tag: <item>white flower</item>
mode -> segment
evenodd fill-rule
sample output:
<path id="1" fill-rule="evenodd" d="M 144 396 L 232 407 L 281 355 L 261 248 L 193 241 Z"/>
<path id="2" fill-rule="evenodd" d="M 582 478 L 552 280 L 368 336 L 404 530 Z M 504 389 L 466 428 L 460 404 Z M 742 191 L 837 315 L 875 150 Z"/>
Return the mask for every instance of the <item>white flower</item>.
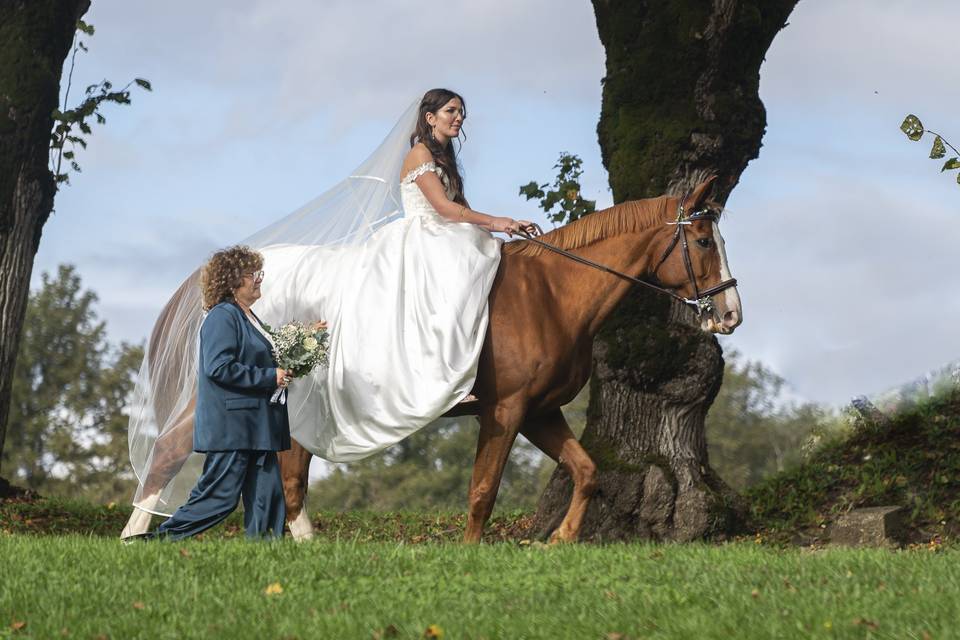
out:
<path id="1" fill-rule="evenodd" d="M 317 348 L 319 344 L 317 340 L 313 337 L 307 337 L 303 342 L 303 347 L 308 351 L 313 351 Z"/>

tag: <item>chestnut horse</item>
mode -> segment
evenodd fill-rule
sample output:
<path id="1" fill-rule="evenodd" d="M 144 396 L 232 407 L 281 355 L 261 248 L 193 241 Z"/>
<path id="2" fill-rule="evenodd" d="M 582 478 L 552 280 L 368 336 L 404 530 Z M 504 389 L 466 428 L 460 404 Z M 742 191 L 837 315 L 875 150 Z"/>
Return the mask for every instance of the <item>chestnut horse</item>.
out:
<path id="1" fill-rule="evenodd" d="M 700 303 L 701 327 L 706 332 L 731 333 L 742 320 L 739 297 L 730 276 L 716 214 L 681 217 L 683 213 L 701 211 L 712 177 L 683 198 L 670 196 L 627 202 L 593 214 L 543 235 L 538 243 L 527 240 L 506 243 L 489 299 L 489 326 L 480 358 L 474 391 L 477 401 L 457 406 L 452 412 L 479 415 L 480 433 L 470 488 L 465 542 L 478 542 L 493 507 L 508 456 L 518 432 L 567 470 L 575 485 L 566 516 L 550 538 L 552 542 L 576 540 L 595 482 L 595 466 L 568 426 L 560 409 L 583 388 L 591 372 L 593 339 L 604 322 L 638 277 L 656 284 L 666 292 Z M 310 538 L 313 529 L 304 507 L 311 454 L 294 441 L 291 450 L 279 454 L 288 518 L 295 539 Z M 192 449 L 192 402 L 176 426 L 158 439 L 142 495 L 149 496 L 175 475 Z M 149 513 L 135 510 L 122 536 L 147 530 Z M 551 250 L 542 243 L 567 251 L 578 261 Z"/>

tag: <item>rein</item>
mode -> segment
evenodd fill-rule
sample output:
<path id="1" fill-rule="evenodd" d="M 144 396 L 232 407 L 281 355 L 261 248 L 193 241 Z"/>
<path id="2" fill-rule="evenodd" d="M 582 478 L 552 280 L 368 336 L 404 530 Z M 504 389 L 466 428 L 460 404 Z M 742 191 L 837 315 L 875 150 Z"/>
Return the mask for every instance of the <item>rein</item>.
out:
<path id="1" fill-rule="evenodd" d="M 677 229 L 672 240 L 654 269 L 655 274 L 679 243 L 681 248 L 684 264 L 694 291 L 694 298 L 685 298 L 670 290 L 582 257 L 538 239 L 522 230 L 518 233 L 528 241 L 577 262 L 611 274 L 631 282 L 670 296 L 696 309 L 701 316 L 713 310 L 712 296 L 737 285 L 737 280 L 732 278 L 701 292 L 697 285 L 690 258 L 685 226 L 692 224 L 696 220 L 707 219 L 717 224 L 718 216 L 708 210 L 695 211 L 685 218 L 683 204 L 689 192 L 680 201 L 677 220 L 666 224 L 676 225 Z"/>

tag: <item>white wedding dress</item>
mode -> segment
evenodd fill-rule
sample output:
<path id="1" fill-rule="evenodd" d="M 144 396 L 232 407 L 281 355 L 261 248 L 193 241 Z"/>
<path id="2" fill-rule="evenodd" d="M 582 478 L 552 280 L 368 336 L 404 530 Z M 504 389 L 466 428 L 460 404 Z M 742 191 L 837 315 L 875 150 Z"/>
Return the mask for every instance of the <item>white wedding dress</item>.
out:
<path id="1" fill-rule="evenodd" d="M 354 461 L 386 448 L 432 422 L 464 398 L 473 387 L 488 320 L 488 296 L 499 266 L 501 241 L 474 224 L 447 221 L 437 213 L 414 180 L 428 171 L 437 172 L 452 199 L 447 178 L 432 161 L 415 169 L 401 180 L 400 193 L 404 216 L 381 227 L 361 245 L 342 247 L 312 247 L 308 245 L 275 245 L 263 247 L 265 277 L 262 298 L 251 307 L 262 320 L 275 327 L 295 319 L 307 322 L 322 319 L 330 324 L 329 365 L 291 384 L 287 397 L 292 436 L 313 454 L 332 461 Z"/>
<path id="2" fill-rule="evenodd" d="M 294 320 L 310 323 L 322 319 L 330 324 L 329 365 L 291 383 L 287 400 L 292 436 L 314 454 L 332 461 L 354 461 L 381 450 L 438 419 L 472 390 L 487 326 L 487 299 L 499 265 L 501 241 L 476 225 L 446 221 L 435 211 L 414 181 L 426 171 L 435 171 L 450 192 L 448 180 L 432 162 L 419 167 L 401 180 L 399 175 L 418 118 L 419 98 L 408 106 L 382 143 L 352 173 L 298 209 L 264 227 L 242 242 L 265 255 L 263 295 L 252 307 L 262 320 L 275 327 Z M 139 484 L 132 503 L 137 508 L 124 533 L 146 531 L 150 513 L 168 515 L 185 501 L 202 468 L 203 456 L 184 449 L 183 420 L 191 414 L 197 386 L 199 331 L 204 317 L 196 273 L 188 277 L 162 310 L 148 343 L 130 406 L 130 460 Z"/>

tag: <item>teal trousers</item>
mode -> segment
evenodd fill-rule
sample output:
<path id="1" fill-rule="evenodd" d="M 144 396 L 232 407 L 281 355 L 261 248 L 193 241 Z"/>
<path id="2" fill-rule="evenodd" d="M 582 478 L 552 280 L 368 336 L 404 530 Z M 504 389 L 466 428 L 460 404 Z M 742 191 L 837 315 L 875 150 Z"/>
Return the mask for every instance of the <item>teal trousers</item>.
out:
<path id="1" fill-rule="evenodd" d="M 283 537 L 286 513 L 277 453 L 273 451 L 237 451 L 207 452 L 202 474 L 190 494 L 188 501 L 156 529 L 156 537 L 177 540 L 193 536 L 220 523 L 235 510 L 242 496 L 244 508 L 244 522 L 247 538 L 279 538 Z"/>

